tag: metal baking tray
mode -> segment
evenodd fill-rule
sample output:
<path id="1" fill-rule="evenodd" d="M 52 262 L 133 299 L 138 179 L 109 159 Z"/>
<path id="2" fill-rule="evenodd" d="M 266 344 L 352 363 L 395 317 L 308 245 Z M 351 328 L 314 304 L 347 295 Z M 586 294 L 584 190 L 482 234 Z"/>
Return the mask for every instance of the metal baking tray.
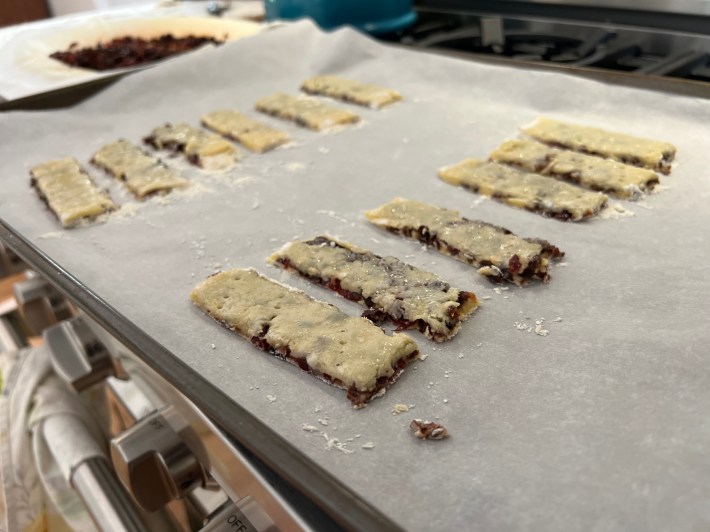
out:
<path id="1" fill-rule="evenodd" d="M 705 235 L 710 184 L 704 177 L 709 101 L 595 82 L 558 73 L 492 66 L 382 46 L 348 29 L 325 35 L 305 21 L 127 77 L 69 110 L 6 113 L 0 116 L 1 237 L 223 427 L 232 436 L 349 528 L 463 529 L 471 526 L 483 530 L 646 530 L 650 528 L 694 529 L 710 523 L 708 442 L 707 323 L 710 254 Z M 413 364 L 385 396 L 355 412 L 340 391 L 262 352 L 202 315 L 186 298 L 192 286 L 217 269 L 251 267 L 358 315 L 362 308 L 264 263 L 267 255 L 287 241 L 325 232 L 435 272 L 456 286 L 476 292 L 484 304 L 451 343 L 434 344 L 411 332 L 427 359 Z M 100 144 L 122 137 L 136 141 L 164 121 L 197 121 L 201 113 L 228 105 L 248 112 L 259 97 L 278 90 L 296 92 L 302 79 L 325 71 L 400 89 L 406 101 L 380 111 L 357 108 L 363 124 L 324 135 L 265 118 L 293 134 L 293 146 L 262 155 L 249 154 L 228 174 L 209 174 L 169 158 L 195 184 L 187 191 L 138 203 L 100 171 L 89 170 L 123 207 L 104 222 L 64 232 L 29 187 L 28 167 L 44 160 L 72 154 L 85 164 Z M 491 202 L 437 180 L 436 169 L 471 156 L 482 157 L 540 114 L 672 141 L 680 151 L 672 175 L 662 178 L 663 189 L 638 203 L 621 203 L 614 217 L 576 224 L 560 222 Z M 362 213 L 398 195 L 444 205 L 524 235 L 545 238 L 567 251 L 564 263 L 554 268 L 549 285 L 494 287 L 469 267 L 368 225 Z M 453 435 L 440 443 L 417 441 L 407 428 L 413 417 L 439 420 Z M 408 413 L 393 414 L 394 404 L 414 405 Z M 526 331 L 539 321 L 547 336 Z"/>

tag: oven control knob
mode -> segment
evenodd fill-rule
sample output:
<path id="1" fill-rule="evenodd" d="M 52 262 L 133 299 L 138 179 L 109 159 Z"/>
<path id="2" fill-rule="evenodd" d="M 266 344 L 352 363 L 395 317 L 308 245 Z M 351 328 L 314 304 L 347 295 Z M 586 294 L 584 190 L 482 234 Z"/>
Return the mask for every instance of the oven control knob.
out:
<path id="1" fill-rule="evenodd" d="M 111 441 L 111 457 L 119 479 L 132 495 L 138 505 L 149 512 L 157 511 L 166 504 L 187 494 L 193 489 L 206 483 L 206 472 L 173 427 L 181 425 L 179 415 L 170 405 L 147 416 Z"/>
<path id="2" fill-rule="evenodd" d="M 92 331 L 83 318 L 79 317 L 64 321 L 44 331 L 43 336 L 45 343 L 51 351 L 52 363 L 56 373 L 76 391 L 82 391 L 110 376 L 116 376 L 121 374 L 119 364 L 109 351 L 105 345 Z"/>

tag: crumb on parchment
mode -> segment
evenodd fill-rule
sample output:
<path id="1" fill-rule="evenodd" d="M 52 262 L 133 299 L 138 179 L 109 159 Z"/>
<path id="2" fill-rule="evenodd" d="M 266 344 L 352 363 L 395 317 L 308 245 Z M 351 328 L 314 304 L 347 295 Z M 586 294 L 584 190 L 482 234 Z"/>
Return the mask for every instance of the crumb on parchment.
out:
<path id="1" fill-rule="evenodd" d="M 430 421 L 424 421 L 420 419 L 414 419 L 410 424 L 410 428 L 416 437 L 421 439 L 438 440 L 449 437 L 449 434 L 446 428 L 441 424 Z"/>

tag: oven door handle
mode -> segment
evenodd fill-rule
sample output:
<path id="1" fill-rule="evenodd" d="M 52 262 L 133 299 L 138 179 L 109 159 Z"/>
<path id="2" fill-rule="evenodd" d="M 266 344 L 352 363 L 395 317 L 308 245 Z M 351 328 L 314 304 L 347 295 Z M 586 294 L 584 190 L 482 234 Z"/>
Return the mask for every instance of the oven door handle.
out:
<path id="1" fill-rule="evenodd" d="M 42 423 L 42 431 L 49 450 L 64 476 L 74 488 L 80 497 L 99 530 L 109 532 L 150 532 L 137 508 L 111 468 L 106 456 L 82 421 L 72 414 L 59 414 L 47 418 Z"/>

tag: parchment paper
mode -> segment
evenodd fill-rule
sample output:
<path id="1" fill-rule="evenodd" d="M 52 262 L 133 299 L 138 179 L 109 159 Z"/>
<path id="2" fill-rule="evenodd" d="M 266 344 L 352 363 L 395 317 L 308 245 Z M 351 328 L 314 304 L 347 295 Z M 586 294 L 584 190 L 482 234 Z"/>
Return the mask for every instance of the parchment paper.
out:
<path id="1" fill-rule="evenodd" d="M 124 315 L 298 448 L 408 530 L 699 530 L 710 526 L 710 386 L 708 357 L 710 280 L 708 145 L 709 101 L 623 88 L 561 75 L 482 65 L 381 46 L 347 29 L 325 35 L 306 22 L 172 61 L 128 78 L 72 110 L 0 115 L 1 216 Z M 217 269 L 252 267 L 358 315 L 362 308 L 265 264 L 266 256 L 287 241 L 325 232 L 435 272 L 456 286 L 475 291 L 484 303 L 453 341 L 438 345 L 410 332 L 428 358 L 411 366 L 389 392 L 361 411 L 352 411 L 344 393 L 258 350 L 201 314 L 186 298 L 192 286 Z M 195 185 L 186 192 L 138 204 L 99 170 L 91 173 L 125 207 L 105 223 L 64 232 L 27 185 L 30 165 L 71 154 L 86 163 L 96 148 L 120 137 L 136 141 L 164 121 L 196 123 L 201 113 L 228 106 L 250 112 L 257 98 L 276 91 L 296 92 L 302 79 L 327 71 L 400 89 L 406 101 L 380 111 L 358 108 L 364 124 L 323 135 L 263 117 L 293 134 L 294 146 L 263 155 L 246 154 L 234 171 L 212 176 L 173 160 Z M 638 203 L 623 203 L 635 216 L 573 224 L 548 219 L 487 200 L 436 179 L 436 169 L 469 156 L 483 157 L 539 114 L 670 141 L 678 146 L 678 159 L 662 190 Z M 566 251 L 565 263 L 554 268 L 550 284 L 497 290 L 468 266 L 368 225 L 361 213 L 398 195 L 456 208 L 466 216 L 502 225 L 522 235 L 545 238 Z M 443 422 L 453 436 L 440 442 L 417 441 L 407 428 L 413 417 Z M 338 438 L 348 452 L 328 447 L 326 438 Z M 412 405 L 410 412 L 393 415 L 394 404 Z M 538 321 L 548 336 L 526 331 Z"/>

